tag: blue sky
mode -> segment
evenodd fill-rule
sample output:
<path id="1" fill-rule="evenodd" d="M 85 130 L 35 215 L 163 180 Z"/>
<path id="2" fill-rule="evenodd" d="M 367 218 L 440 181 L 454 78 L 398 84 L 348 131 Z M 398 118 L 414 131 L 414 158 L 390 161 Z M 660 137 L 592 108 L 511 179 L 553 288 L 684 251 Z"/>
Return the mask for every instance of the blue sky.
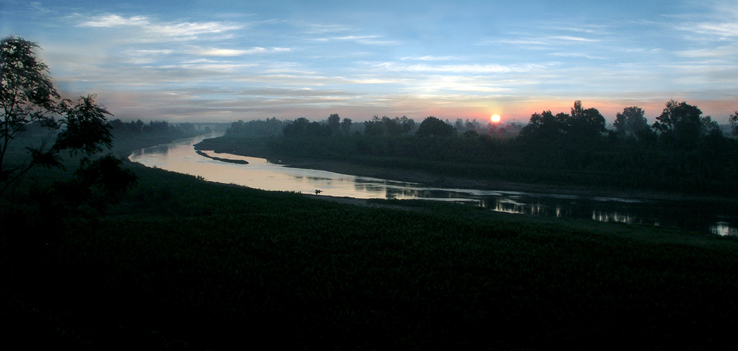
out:
<path id="1" fill-rule="evenodd" d="M 67 98 L 92 93 L 118 118 L 180 122 L 249 120 L 269 118 L 292 119 L 303 116 L 313 120 L 324 119 L 333 112 L 360 122 L 376 115 L 411 117 L 418 121 L 430 115 L 446 119 L 486 119 L 493 114 L 527 123 L 531 114 L 547 109 L 567 112 L 575 100 L 582 100 L 584 107 L 597 107 L 610 122 L 625 106 L 642 106 L 651 123 L 669 99 L 689 102 L 723 124 L 738 107 L 738 3 L 734 1 L 364 1 L 359 4 L 343 1 L 30 1 L 0 0 L 0 36 L 17 35 L 40 44 L 39 56 L 50 66 L 55 85 Z"/>

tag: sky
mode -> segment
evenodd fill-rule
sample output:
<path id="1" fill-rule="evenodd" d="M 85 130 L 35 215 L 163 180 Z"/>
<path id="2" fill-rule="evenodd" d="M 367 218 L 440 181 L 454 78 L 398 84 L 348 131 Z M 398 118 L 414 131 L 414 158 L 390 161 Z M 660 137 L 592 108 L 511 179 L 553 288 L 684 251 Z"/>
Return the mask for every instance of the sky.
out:
<path id="1" fill-rule="evenodd" d="M 374 116 L 405 116 L 420 121 L 429 115 L 453 121 L 458 118 L 483 121 L 498 113 L 504 121 L 527 123 L 532 113 L 544 111 L 568 112 L 576 99 L 586 108 L 595 107 L 611 122 L 626 106 L 642 107 L 651 123 L 669 100 L 686 101 L 723 124 L 738 108 L 738 1 L 648 1 L 310 1 L 42 1 L 0 0 L 0 37 L 19 36 L 40 45 L 37 55 L 48 65 L 56 88 L 68 99 L 92 93 L 115 117 L 124 120 L 166 120 L 172 122 L 223 122 L 270 118 L 323 120 L 333 113 L 358 122 Z"/>

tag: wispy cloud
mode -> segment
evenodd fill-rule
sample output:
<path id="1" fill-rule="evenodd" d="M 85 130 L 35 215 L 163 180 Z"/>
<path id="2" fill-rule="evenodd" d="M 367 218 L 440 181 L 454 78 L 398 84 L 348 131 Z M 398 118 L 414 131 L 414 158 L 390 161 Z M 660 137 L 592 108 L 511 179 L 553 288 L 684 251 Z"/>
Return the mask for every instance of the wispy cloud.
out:
<path id="1" fill-rule="evenodd" d="M 254 47 L 249 49 L 224 49 L 216 48 L 200 49 L 195 51 L 196 55 L 206 56 L 214 56 L 227 57 L 247 55 L 256 54 L 262 54 L 275 53 L 288 52 L 292 50 L 289 48 L 282 48 L 278 47 L 268 48 L 258 47 Z"/>
<path id="2" fill-rule="evenodd" d="M 112 28 L 125 27 L 139 29 L 142 33 L 152 39 L 167 40 L 190 40 L 197 39 L 198 35 L 207 34 L 218 34 L 243 28 L 244 26 L 240 24 L 236 24 L 219 22 L 183 22 L 161 23 L 155 22 L 147 16 L 137 16 L 125 17 L 113 14 L 97 16 L 77 24 L 81 27 Z"/>
<path id="3" fill-rule="evenodd" d="M 676 53 L 680 56 L 691 58 L 733 58 L 738 57 L 738 44 L 733 44 L 733 45 L 710 48 L 680 51 Z"/>
<path id="4" fill-rule="evenodd" d="M 394 40 L 388 40 L 378 39 L 382 37 L 375 35 L 363 35 L 359 36 L 355 35 L 348 35 L 346 36 L 333 37 L 323 38 L 317 38 L 312 40 L 321 42 L 338 41 L 350 41 L 355 42 L 360 44 L 371 45 L 395 45 L 400 43 Z"/>
<path id="5" fill-rule="evenodd" d="M 608 26 L 604 25 L 592 25 L 594 24 L 581 25 L 571 24 L 573 25 L 565 26 L 555 25 L 551 27 L 551 29 L 561 31 L 577 32 L 579 33 L 596 34 L 600 35 L 603 34 L 609 34 Z"/>
<path id="6" fill-rule="evenodd" d="M 691 31 L 702 34 L 713 35 L 717 36 L 721 38 L 729 38 L 738 37 L 738 23 L 733 22 L 729 23 L 700 23 L 693 26 L 685 26 L 680 29 Z"/>
<path id="7" fill-rule="evenodd" d="M 407 60 L 428 61 L 443 61 L 454 60 L 458 60 L 459 58 L 452 56 L 439 56 L 425 55 L 427 56 L 413 57 L 403 57 L 399 59 L 403 61 Z"/>
<path id="8" fill-rule="evenodd" d="M 238 95 L 255 96 L 296 96 L 303 97 L 326 96 L 354 96 L 360 94 L 338 90 L 319 90 L 307 88 L 299 89 L 273 88 L 260 88 L 258 89 L 249 89 L 243 90 L 237 93 Z"/>
<path id="9" fill-rule="evenodd" d="M 163 72 L 175 73 L 166 75 L 168 77 L 175 77 L 176 80 L 180 80 L 200 78 L 207 78 L 209 74 L 231 74 L 241 72 L 247 68 L 252 68 L 258 66 L 258 64 L 252 63 L 218 62 L 208 61 L 210 62 L 194 62 L 159 66 L 151 69 L 155 71 L 165 73 Z"/>
<path id="10" fill-rule="evenodd" d="M 52 11 L 42 6 L 43 5 L 39 2 L 31 2 L 30 5 L 33 9 L 41 13 L 47 14 L 48 13 L 52 12 Z"/>
<path id="11" fill-rule="evenodd" d="M 459 74 L 466 73 L 478 74 L 485 73 L 499 73 L 522 72 L 527 72 L 533 70 L 545 68 L 547 65 L 539 64 L 509 65 L 489 64 L 470 64 L 448 65 L 435 65 L 423 64 L 405 65 L 392 62 L 385 62 L 374 64 L 374 67 L 390 71 L 423 72 L 438 72 L 455 73 Z"/>
<path id="12" fill-rule="evenodd" d="M 143 16 L 134 16 L 127 18 L 116 15 L 109 15 L 99 16 L 84 22 L 80 23 L 79 26 L 86 27 L 103 27 L 107 28 L 123 26 L 146 26 L 150 24 L 150 22 L 147 17 Z"/>
<path id="13" fill-rule="evenodd" d="M 557 52 L 555 53 L 550 53 L 549 55 L 553 56 L 562 57 L 570 57 L 577 58 L 577 57 L 590 59 L 597 60 L 603 60 L 607 59 L 605 57 L 595 56 L 590 55 L 582 53 L 565 53 Z"/>
<path id="14" fill-rule="evenodd" d="M 149 64 L 157 61 L 170 54 L 174 53 L 174 50 L 166 49 L 142 49 L 138 50 L 127 50 L 122 53 L 128 57 L 127 62 L 133 64 Z"/>
<path id="15" fill-rule="evenodd" d="M 698 35 L 699 37 L 693 39 L 704 40 L 733 40 L 738 38 L 738 9 L 734 1 L 724 1 L 720 2 L 708 2 L 707 4 L 711 11 L 704 15 L 691 18 L 695 16 L 685 17 L 674 26 L 678 30 Z"/>
<path id="16" fill-rule="evenodd" d="M 350 31 L 352 28 L 348 26 L 344 25 L 334 24 L 320 24 L 313 23 L 309 24 L 305 24 L 301 25 L 305 28 L 304 32 L 308 34 L 317 34 L 334 33 Z"/>
<path id="17" fill-rule="evenodd" d="M 484 45 L 502 43 L 520 45 L 542 45 L 551 46 L 569 43 L 588 43 L 599 42 L 599 39 L 593 39 L 575 36 L 543 36 L 541 37 L 531 36 L 515 39 L 492 39 L 484 40 L 479 44 Z"/>
<path id="18" fill-rule="evenodd" d="M 550 39 L 555 40 L 562 41 L 583 42 L 597 42 L 601 40 L 580 37 L 570 36 L 551 36 Z"/>

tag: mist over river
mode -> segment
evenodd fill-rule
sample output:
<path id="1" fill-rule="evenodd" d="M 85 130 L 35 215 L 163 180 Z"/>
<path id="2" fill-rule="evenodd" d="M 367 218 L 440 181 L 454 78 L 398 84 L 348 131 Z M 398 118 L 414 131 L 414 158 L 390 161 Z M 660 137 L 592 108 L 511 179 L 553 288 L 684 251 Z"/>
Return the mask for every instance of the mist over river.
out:
<path id="1" fill-rule="evenodd" d="M 439 188 L 424 186 L 420 184 L 341 174 L 319 170 L 295 168 L 269 162 L 265 159 L 224 154 L 215 154 L 211 150 L 204 153 L 223 159 L 242 160 L 249 164 L 239 164 L 221 161 L 198 155 L 193 146 L 202 140 L 216 135 L 209 135 L 179 140 L 167 144 L 138 150 L 129 155 L 129 160 L 151 167 L 198 176 L 210 181 L 240 185 L 264 190 L 296 192 L 323 196 L 346 197 L 361 199 L 417 199 L 466 203 L 487 208 L 493 211 L 550 217 L 591 219 L 597 221 L 672 227 L 726 236 L 738 236 L 738 206 L 733 202 L 686 199 L 682 200 L 658 200 L 633 197 L 606 197 L 508 191 Z"/>

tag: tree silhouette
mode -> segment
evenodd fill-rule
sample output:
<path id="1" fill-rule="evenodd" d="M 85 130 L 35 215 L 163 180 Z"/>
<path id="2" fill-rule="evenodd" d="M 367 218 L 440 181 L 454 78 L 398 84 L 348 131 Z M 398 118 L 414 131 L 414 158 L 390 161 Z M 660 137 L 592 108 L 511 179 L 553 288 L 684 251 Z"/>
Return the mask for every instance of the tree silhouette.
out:
<path id="1" fill-rule="evenodd" d="M 418 129 L 415 134 L 416 136 L 421 137 L 427 137 L 431 136 L 444 137 L 451 136 L 455 135 L 456 131 L 454 127 L 435 117 L 429 116 L 419 125 Z"/>
<path id="2" fill-rule="evenodd" d="M 400 118 L 400 123 L 402 127 L 402 132 L 406 134 L 410 133 L 411 132 L 415 129 L 415 121 L 405 116 L 404 116 Z"/>
<path id="3" fill-rule="evenodd" d="M 344 118 L 340 126 L 341 126 L 341 130 L 344 135 L 349 135 L 352 125 L 352 120 L 348 118 Z"/>
<path id="4" fill-rule="evenodd" d="M 384 123 L 381 118 L 378 117 L 378 115 L 374 115 L 370 121 L 364 121 L 365 129 L 364 133 L 367 135 L 380 136 L 385 134 L 385 127 Z"/>
<path id="5" fill-rule="evenodd" d="M 645 130 L 649 130 L 649 126 L 647 120 L 644 116 L 645 113 L 643 109 L 634 106 L 624 108 L 623 113 L 617 113 L 615 122 L 613 124 L 618 134 L 625 136 L 637 135 Z"/>
<path id="6" fill-rule="evenodd" d="M 36 44 L 17 37 L 6 37 L 0 43 L 0 102 L 2 117 L 0 124 L 0 187 L 0 193 L 32 167 L 37 164 L 48 165 L 58 165 L 58 157 L 41 147 L 29 149 L 33 157 L 33 161 L 25 167 L 7 168 L 5 157 L 11 145 L 11 141 L 19 134 L 27 130 L 28 125 L 35 122 L 45 127 L 58 128 L 57 122 L 46 114 L 55 112 L 56 106 L 55 100 L 60 97 L 54 87 L 48 74 L 48 68 L 44 63 L 37 60 L 32 50 L 38 47 Z"/>
<path id="7" fill-rule="evenodd" d="M 564 134 L 563 128 L 564 120 L 570 117 L 566 114 L 560 113 L 554 116 L 550 109 L 541 113 L 536 113 L 532 114 L 529 122 L 521 131 L 519 135 L 521 139 L 528 143 L 536 144 L 539 143 L 548 143 L 560 139 Z"/>
<path id="8" fill-rule="evenodd" d="M 703 128 L 703 123 L 701 117 L 702 111 L 698 108 L 685 102 L 678 102 L 674 100 L 669 100 L 666 105 L 660 116 L 656 117 L 656 122 L 651 126 L 661 134 L 661 138 L 666 140 L 667 143 L 675 142 L 678 146 L 686 148 L 694 147 L 699 138 L 702 134 Z"/>
<path id="9" fill-rule="evenodd" d="M 80 153 L 84 156 L 72 182 L 79 181 L 87 173 L 102 172 L 103 176 L 81 182 L 88 188 L 100 185 L 107 189 L 105 198 L 112 200 L 120 193 L 125 191 L 135 183 L 135 177 L 130 171 L 120 168 L 120 161 L 109 155 L 92 162 L 88 158 L 112 145 L 111 125 L 107 122 L 106 115 L 111 115 L 108 111 L 94 102 L 94 95 L 82 96 L 77 103 L 67 99 L 61 99 L 48 76 L 48 67 L 37 59 L 33 51 L 39 45 L 18 37 L 11 36 L 3 39 L 0 43 L 0 112 L 0 194 L 5 191 L 33 167 L 38 166 L 63 168 L 60 153 L 65 150 L 74 155 Z M 15 138 L 32 124 L 37 124 L 55 134 L 55 141 L 49 146 L 45 140 L 38 147 L 26 147 L 31 159 L 24 165 L 11 168 L 7 166 L 5 157 Z M 76 192 L 75 196 L 87 201 L 92 199 Z"/>
<path id="10" fill-rule="evenodd" d="M 306 118 L 300 117 L 292 123 L 285 126 L 283 130 L 284 137 L 296 138 L 294 137 L 302 137 L 306 135 L 307 131 L 307 126 L 311 123 Z"/>
<path id="11" fill-rule="evenodd" d="M 328 125 L 330 129 L 332 135 L 338 135 L 340 131 L 341 126 L 340 123 L 341 120 L 338 114 L 331 114 L 328 119 Z"/>
<path id="12" fill-rule="evenodd" d="M 571 116 L 568 118 L 564 118 L 563 123 L 565 133 L 574 138 L 580 140 L 584 140 L 596 138 L 606 131 L 605 126 L 606 122 L 605 118 L 601 115 L 597 109 L 593 108 L 583 109 L 581 101 L 577 100 L 571 110 Z"/>

